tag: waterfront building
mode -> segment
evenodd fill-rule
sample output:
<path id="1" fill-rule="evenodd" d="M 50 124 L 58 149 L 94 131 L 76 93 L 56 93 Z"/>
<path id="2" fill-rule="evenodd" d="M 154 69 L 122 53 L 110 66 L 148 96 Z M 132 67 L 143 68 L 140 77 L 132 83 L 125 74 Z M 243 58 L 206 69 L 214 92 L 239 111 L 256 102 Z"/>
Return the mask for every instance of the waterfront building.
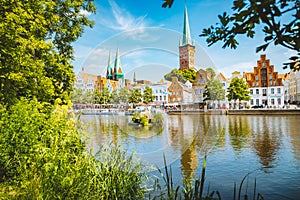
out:
<path id="1" fill-rule="evenodd" d="M 295 103 L 300 101 L 300 71 L 295 71 L 297 72 L 291 71 L 290 73 L 289 90 L 289 97 L 290 103 Z"/>
<path id="2" fill-rule="evenodd" d="M 290 73 L 287 73 L 287 75 L 286 73 L 283 81 L 284 89 L 284 100 L 285 104 L 288 104 L 290 101 Z"/>
<path id="3" fill-rule="evenodd" d="M 250 104 L 251 106 L 256 105 L 261 105 L 275 107 L 282 107 L 284 104 L 284 94 L 283 79 L 284 75 L 279 74 L 274 71 L 274 66 L 270 64 L 270 60 L 266 59 L 266 55 L 261 55 L 259 60 L 257 62 L 257 66 L 255 67 L 253 72 L 248 72 L 244 73 L 244 77 L 247 83 L 250 90 L 250 98 L 251 96 Z"/>
<path id="4" fill-rule="evenodd" d="M 210 73 L 202 69 L 201 69 L 197 71 L 196 74 L 195 80 L 192 85 L 193 85 L 193 101 L 196 102 L 203 102 L 203 95 L 205 87 L 205 86 L 207 83 L 211 78 Z"/>
<path id="5" fill-rule="evenodd" d="M 179 54 L 180 60 L 179 58 L 180 64 L 180 68 L 178 69 L 182 70 L 191 68 L 195 68 L 194 63 L 195 46 L 195 42 L 191 39 L 190 32 L 189 22 L 188 17 L 188 12 L 186 7 L 185 5 L 184 14 L 184 18 L 183 37 L 181 41 L 180 40 L 179 49 Z"/>
<path id="6" fill-rule="evenodd" d="M 168 88 L 171 83 L 172 82 L 167 81 L 165 82 L 159 83 L 147 84 L 139 86 L 139 90 L 143 93 L 143 90 L 144 92 L 146 86 L 150 87 L 152 89 L 152 93 L 155 98 L 154 99 L 153 103 L 159 105 L 165 104 L 168 103 Z"/>
<path id="7" fill-rule="evenodd" d="M 82 69 L 76 76 L 76 81 L 73 88 L 80 89 L 84 92 L 89 91 L 89 92 L 93 92 L 95 89 L 95 83 L 97 79 L 97 76 L 92 74 L 89 74 L 84 72 L 84 68 L 82 68 Z"/>
<path id="8" fill-rule="evenodd" d="M 219 103 L 221 107 L 222 108 L 226 108 L 224 107 L 228 108 L 229 106 L 228 98 L 226 97 L 228 93 L 227 90 L 230 84 L 230 82 L 221 72 L 215 76 L 215 79 L 220 81 L 223 85 L 223 89 L 225 92 L 225 99 L 217 103 Z"/>
<path id="9" fill-rule="evenodd" d="M 193 101 L 192 88 L 178 81 L 178 78 L 174 76 L 173 78 L 172 76 L 172 81 L 169 87 L 168 88 L 168 102 L 171 103 L 190 103 Z"/>

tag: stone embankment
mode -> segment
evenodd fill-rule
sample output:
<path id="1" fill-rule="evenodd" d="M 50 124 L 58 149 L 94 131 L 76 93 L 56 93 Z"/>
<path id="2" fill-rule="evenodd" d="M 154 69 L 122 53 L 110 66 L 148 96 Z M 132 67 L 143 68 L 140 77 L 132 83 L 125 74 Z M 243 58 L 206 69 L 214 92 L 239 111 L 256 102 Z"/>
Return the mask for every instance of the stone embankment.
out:
<path id="1" fill-rule="evenodd" d="M 264 108 L 260 109 L 227 109 L 229 110 L 221 109 L 211 109 L 206 111 L 202 110 L 195 111 L 191 110 L 183 110 L 169 111 L 166 113 L 171 114 L 195 114 L 222 115 L 300 115 L 300 109 L 269 109 Z"/>

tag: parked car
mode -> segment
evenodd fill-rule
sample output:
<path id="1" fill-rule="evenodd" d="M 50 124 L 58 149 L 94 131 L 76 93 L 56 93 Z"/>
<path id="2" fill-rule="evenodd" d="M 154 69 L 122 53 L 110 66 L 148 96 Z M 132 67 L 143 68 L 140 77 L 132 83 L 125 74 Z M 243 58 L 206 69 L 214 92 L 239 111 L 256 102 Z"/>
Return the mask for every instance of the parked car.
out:
<path id="1" fill-rule="evenodd" d="M 264 108 L 264 106 L 262 105 L 255 105 L 250 108 Z"/>

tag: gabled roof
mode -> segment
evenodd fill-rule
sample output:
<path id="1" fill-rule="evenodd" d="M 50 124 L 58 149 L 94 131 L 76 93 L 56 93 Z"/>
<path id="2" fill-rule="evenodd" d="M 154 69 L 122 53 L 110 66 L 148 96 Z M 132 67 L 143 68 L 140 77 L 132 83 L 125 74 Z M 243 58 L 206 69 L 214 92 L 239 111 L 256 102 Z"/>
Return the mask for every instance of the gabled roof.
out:
<path id="1" fill-rule="evenodd" d="M 216 76 L 225 81 L 227 81 L 227 79 L 221 72 Z"/>

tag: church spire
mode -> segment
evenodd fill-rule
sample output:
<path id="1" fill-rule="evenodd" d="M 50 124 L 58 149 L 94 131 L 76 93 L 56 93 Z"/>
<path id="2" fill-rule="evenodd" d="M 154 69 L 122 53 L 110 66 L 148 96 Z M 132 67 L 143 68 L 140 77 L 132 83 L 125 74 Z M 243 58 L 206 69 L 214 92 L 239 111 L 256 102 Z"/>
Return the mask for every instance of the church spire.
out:
<path id="1" fill-rule="evenodd" d="M 190 34 L 190 29 L 189 24 L 188 13 L 186 5 L 185 4 L 184 15 L 184 21 L 183 34 L 182 43 L 181 45 L 183 46 L 188 44 L 192 45 L 192 42 Z"/>
<path id="2" fill-rule="evenodd" d="M 114 72 L 113 79 L 115 80 L 119 80 L 119 79 L 124 77 L 120 63 L 119 50 L 119 48 L 117 48 L 115 59 L 114 66 Z"/>
<path id="3" fill-rule="evenodd" d="M 112 77 L 112 71 L 111 60 L 111 56 L 109 51 L 108 63 L 107 66 L 107 72 L 106 77 L 107 79 L 111 79 Z"/>

